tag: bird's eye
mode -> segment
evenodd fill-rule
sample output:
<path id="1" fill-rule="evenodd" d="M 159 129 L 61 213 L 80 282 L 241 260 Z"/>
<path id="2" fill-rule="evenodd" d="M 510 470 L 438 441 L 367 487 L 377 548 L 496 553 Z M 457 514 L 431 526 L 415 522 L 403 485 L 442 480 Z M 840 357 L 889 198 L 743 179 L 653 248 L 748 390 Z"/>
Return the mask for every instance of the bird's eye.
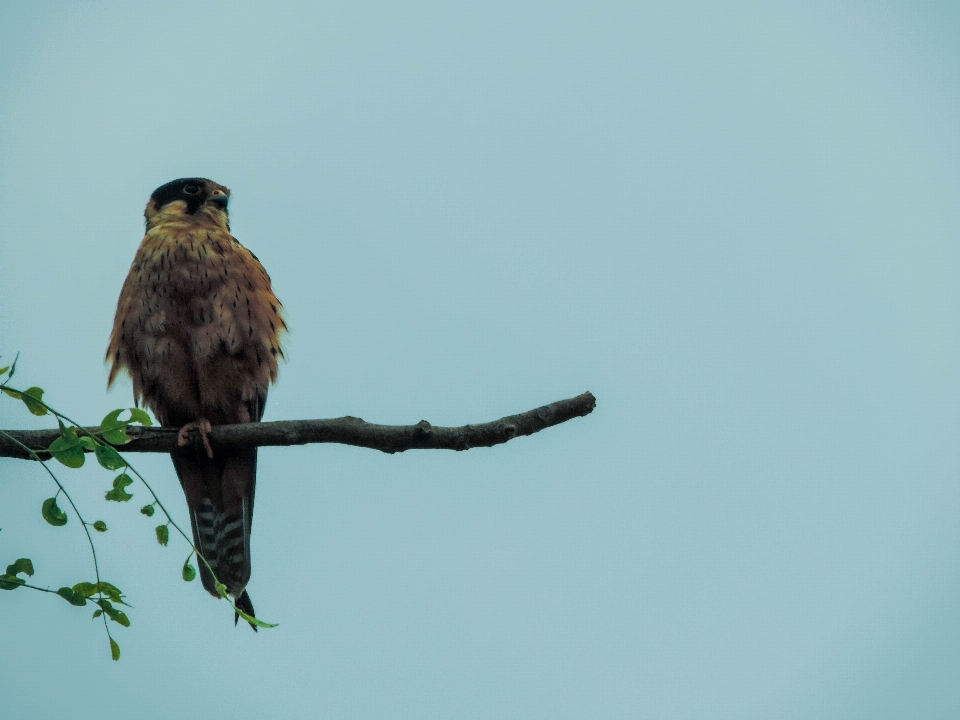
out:
<path id="1" fill-rule="evenodd" d="M 200 189 L 198 185 L 194 184 L 188 184 L 184 186 L 183 191 L 186 194 L 191 195 L 195 195 L 199 193 Z"/>

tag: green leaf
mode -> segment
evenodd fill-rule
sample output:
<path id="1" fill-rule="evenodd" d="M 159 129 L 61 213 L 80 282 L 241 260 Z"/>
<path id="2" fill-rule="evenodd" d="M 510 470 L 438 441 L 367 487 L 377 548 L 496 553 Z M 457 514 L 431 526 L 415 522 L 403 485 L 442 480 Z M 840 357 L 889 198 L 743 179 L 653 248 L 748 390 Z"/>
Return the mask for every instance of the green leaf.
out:
<path id="1" fill-rule="evenodd" d="M 31 576 L 35 573 L 31 560 L 26 558 L 20 558 L 12 564 L 7 566 L 5 575 L 0 575 L 0 589 L 5 590 L 12 590 L 25 584 L 26 581 L 16 576 L 22 573 Z"/>
<path id="2" fill-rule="evenodd" d="M 84 463 L 83 450 L 75 428 L 66 426 L 58 419 L 61 435 L 50 444 L 48 451 L 53 457 L 66 466 L 73 468 L 81 467 Z"/>
<path id="3" fill-rule="evenodd" d="M 117 662 L 120 658 L 120 647 L 112 637 L 110 639 L 111 653 L 112 659 Z"/>
<path id="4" fill-rule="evenodd" d="M 113 445 L 122 445 L 128 443 L 131 439 L 126 432 L 127 425 L 137 423 L 146 426 L 151 426 L 152 422 L 149 416 L 144 410 L 137 408 L 130 408 L 129 411 L 131 415 L 130 420 L 120 420 L 119 416 L 126 410 L 118 409 L 110 412 L 103 419 L 99 427 L 103 439 Z"/>
<path id="5" fill-rule="evenodd" d="M 86 605 L 86 599 L 83 595 L 68 587 L 61 587 L 57 592 L 57 594 L 66 600 L 72 605 L 77 606 L 82 606 Z"/>
<path id="6" fill-rule="evenodd" d="M 7 590 L 12 590 L 25 584 L 25 581 L 16 575 L 23 573 L 31 577 L 34 573 L 34 569 L 31 560 L 26 558 L 20 558 L 13 563 L 7 566 L 5 575 L 0 575 L 0 589 Z"/>
<path id="7" fill-rule="evenodd" d="M 97 520 L 93 524 L 94 529 L 99 532 L 106 532 L 108 528 L 105 522 L 101 520 Z"/>
<path id="8" fill-rule="evenodd" d="M 143 514 L 148 517 L 154 516 L 155 510 L 153 504 L 149 504 L 142 507 L 140 511 Z"/>
<path id="9" fill-rule="evenodd" d="M 194 580 L 196 576 L 196 571 L 194 567 L 190 564 L 190 558 L 189 555 L 183 566 L 182 571 L 182 576 L 184 581 L 189 582 Z"/>
<path id="10" fill-rule="evenodd" d="M 17 399 L 21 399 L 21 392 L 5 387 L 0 387 L 0 391 L 1 391 L 9 396 Z"/>
<path id="11" fill-rule="evenodd" d="M 100 423 L 99 430 L 102 434 L 111 433 L 118 431 L 124 431 L 126 427 L 127 423 L 119 420 L 119 415 L 125 411 L 121 408 L 112 411 L 107 414 Z"/>
<path id="12" fill-rule="evenodd" d="M 0 368 L 0 375 L 2 375 L 8 371 L 10 366 L 6 366 L 2 368 Z"/>
<path id="13" fill-rule="evenodd" d="M 128 422 L 119 420 L 119 415 L 124 412 L 124 409 L 116 409 L 107 414 L 103 419 L 100 425 L 99 429 L 105 441 L 115 445 L 122 445 L 131 441 L 125 430 Z"/>
<path id="14" fill-rule="evenodd" d="M 115 602 L 126 605 L 122 598 L 122 591 L 106 581 L 100 581 L 99 583 L 81 582 L 73 586 L 72 591 L 85 598 L 92 598 L 93 595 L 100 593 Z M 93 602 L 99 603 L 101 599 L 94 599 Z"/>
<path id="15" fill-rule="evenodd" d="M 94 451 L 97 459 L 101 466 L 109 470 L 117 470 L 126 467 L 126 463 L 113 447 L 106 445 L 97 445 Z"/>
<path id="16" fill-rule="evenodd" d="M 169 538 L 169 528 L 165 525 L 158 525 L 155 530 L 158 543 L 165 546 L 167 545 Z"/>
<path id="17" fill-rule="evenodd" d="M 85 461 L 84 453 L 82 448 L 78 443 L 75 447 L 62 451 L 51 451 L 51 455 L 62 464 L 71 468 L 77 468 L 82 467 Z M 63 439 L 58 437 L 58 440 Z"/>
<path id="18" fill-rule="evenodd" d="M 125 430 L 125 424 L 123 428 L 104 431 L 102 434 L 103 439 L 107 442 L 113 445 L 123 445 L 128 443 L 132 440 L 127 434 Z"/>
<path id="19" fill-rule="evenodd" d="M 109 600 L 104 598 L 100 598 L 94 600 L 94 601 L 110 619 L 125 627 L 129 627 L 130 623 L 128 617 L 121 611 L 113 607 Z"/>
<path id="20" fill-rule="evenodd" d="M 0 576 L 0 590 L 12 590 L 25 584 L 26 581 L 14 575 L 5 574 Z"/>
<path id="21" fill-rule="evenodd" d="M 20 558 L 6 568 L 6 574 L 11 575 L 16 575 L 22 573 L 33 577 L 34 569 L 31 560 L 26 558 Z"/>
<path id="22" fill-rule="evenodd" d="M 44 391 L 38 387 L 31 387 L 21 393 L 20 398 L 32 414 L 38 416 L 44 416 L 48 412 L 45 406 L 40 402 Z"/>
<path id="23" fill-rule="evenodd" d="M 42 516 L 50 525 L 59 527 L 67 524 L 68 519 L 65 513 L 58 507 L 55 496 L 44 501 L 42 505 Z"/>
<path id="24" fill-rule="evenodd" d="M 100 581 L 97 586 L 97 588 L 102 594 L 107 596 L 111 600 L 120 604 L 127 605 L 122 599 L 122 592 L 117 588 L 111 584 L 105 581 Z"/>
<path id="25" fill-rule="evenodd" d="M 235 606 L 234 607 L 235 612 L 244 620 L 257 626 L 265 628 L 272 628 L 277 626 L 277 624 L 270 624 L 256 618 L 246 613 Z"/>
<path id="26" fill-rule="evenodd" d="M 129 422 L 132 423 L 138 423 L 143 426 L 148 427 L 152 426 L 152 421 L 148 414 L 143 410 L 139 408 L 130 408 L 131 418 Z"/>
<path id="27" fill-rule="evenodd" d="M 80 440 L 74 427 L 66 427 L 61 424 L 61 436 L 55 439 L 48 448 L 48 452 L 55 453 L 66 451 L 76 447 L 80 447 Z"/>
<path id="28" fill-rule="evenodd" d="M 219 581 L 215 581 L 215 588 L 217 593 L 224 599 L 228 599 L 227 590 L 225 585 Z"/>
<path id="29" fill-rule="evenodd" d="M 97 593 L 98 591 L 96 584 L 87 582 L 81 582 L 76 584 L 72 588 L 73 591 L 87 598 L 88 598 Z"/>
<path id="30" fill-rule="evenodd" d="M 125 473 L 122 473 L 113 480 L 113 489 L 105 493 L 105 499 L 110 501 L 125 502 L 130 500 L 134 495 L 126 492 L 125 488 L 133 483 L 133 479 Z"/>
<path id="31" fill-rule="evenodd" d="M 99 444 L 94 438 L 86 435 L 79 438 L 79 444 L 84 450 L 93 452 Z"/>
<path id="32" fill-rule="evenodd" d="M 99 610 L 94 611 L 93 616 L 92 614 L 92 619 L 95 619 L 99 617 L 103 614 L 103 611 L 98 609 Z"/>

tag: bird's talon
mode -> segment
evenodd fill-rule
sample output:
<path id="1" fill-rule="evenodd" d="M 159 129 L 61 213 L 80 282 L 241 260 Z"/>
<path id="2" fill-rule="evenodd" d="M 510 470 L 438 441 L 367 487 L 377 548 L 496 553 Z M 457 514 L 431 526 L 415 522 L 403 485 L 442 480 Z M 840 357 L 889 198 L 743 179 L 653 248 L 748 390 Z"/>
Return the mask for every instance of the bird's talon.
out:
<path id="1" fill-rule="evenodd" d="M 212 426 L 209 420 L 201 418 L 184 426 L 179 430 L 177 440 L 178 446 L 182 447 L 188 444 L 190 431 L 195 430 L 199 432 L 208 457 L 212 459 L 214 456 L 209 438 L 209 434 L 212 430 Z"/>

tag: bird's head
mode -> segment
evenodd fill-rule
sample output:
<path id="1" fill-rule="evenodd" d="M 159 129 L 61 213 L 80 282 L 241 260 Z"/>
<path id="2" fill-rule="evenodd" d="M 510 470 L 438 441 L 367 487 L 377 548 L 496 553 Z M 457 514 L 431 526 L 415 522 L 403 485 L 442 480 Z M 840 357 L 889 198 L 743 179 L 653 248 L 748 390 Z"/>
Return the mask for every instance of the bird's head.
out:
<path id="1" fill-rule="evenodd" d="M 148 229 L 166 221 L 192 218 L 198 221 L 223 226 L 229 230 L 227 207 L 230 195 L 229 189 L 213 181 L 202 178 L 182 178 L 165 184 L 156 189 L 151 196 L 144 213 Z"/>

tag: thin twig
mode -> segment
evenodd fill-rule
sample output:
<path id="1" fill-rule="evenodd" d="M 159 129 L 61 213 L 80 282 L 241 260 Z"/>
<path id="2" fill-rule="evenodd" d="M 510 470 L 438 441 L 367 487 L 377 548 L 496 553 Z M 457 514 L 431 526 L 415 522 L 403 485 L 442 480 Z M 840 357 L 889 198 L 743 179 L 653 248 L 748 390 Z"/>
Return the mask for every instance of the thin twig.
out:
<path id="1" fill-rule="evenodd" d="M 44 469 L 50 476 L 66 498 L 73 509 L 86 535 L 91 552 L 99 598 L 105 597 L 100 589 L 101 580 L 95 546 L 89 530 L 89 523 L 84 519 L 69 493 L 56 476 L 47 466 L 44 460 L 34 451 L 4 431 L 0 430 L 0 440 L 11 442 L 28 453 L 28 457 L 39 462 Z M 107 621 L 106 612 L 102 616 L 105 629 L 109 639 L 113 641 Z"/>
<path id="2" fill-rule="evenodd" d="M 45 463 L 50 459 L 50 454 L 44 452 L 38 453 L 34 450 L 6 431 L 0 430 L 0 442 L 6 441 L 27 453 L 27 459 L 32 459 L 40 462 L 70 503 L 84 527 L 91 549 L 98 587 L 100 582 L 99 568 L 95 548 L 89 530 L 89 523 L 83 520 L 73 500 L 67 491 Z M 120 456 L 125 464 L 123 470 L 129 470 L 141 481 L 154 499 L 154 504 L 158 506 L 166 518 L 168 525 L 172 525 L 183 537 L 199 560 L 206 566 L 215 582 L 220 584 L 213 570 L 205 558 L 173 518 L 151 486 L 138 470 Z M 40 400 L 32 397 L 32 402 L 45 408 L 49 413 L 62 420 L 67 420 L 75 430 L 78 430 L 100 442 L 97 437 L 100 433 L 100 428 L 84 428 L 74 421 Z M 253 624 L 265 627 L 274 627 L 276 626 L 248 616 L 231 602 L 235 611 Z M 102 616 L 109 640 L 113 641 L 104 612 Z M 21 586 L 56 594 L 57 592 L 26 584 Z M 103 599 L 103 593 L 99 591 L 98 597 Z M 7 379 L 13 375 L 14 366 Z M 0 387 L 8 387 L 4 382 Z M 55 435 L 61 436 L 59 429 Z"/>

